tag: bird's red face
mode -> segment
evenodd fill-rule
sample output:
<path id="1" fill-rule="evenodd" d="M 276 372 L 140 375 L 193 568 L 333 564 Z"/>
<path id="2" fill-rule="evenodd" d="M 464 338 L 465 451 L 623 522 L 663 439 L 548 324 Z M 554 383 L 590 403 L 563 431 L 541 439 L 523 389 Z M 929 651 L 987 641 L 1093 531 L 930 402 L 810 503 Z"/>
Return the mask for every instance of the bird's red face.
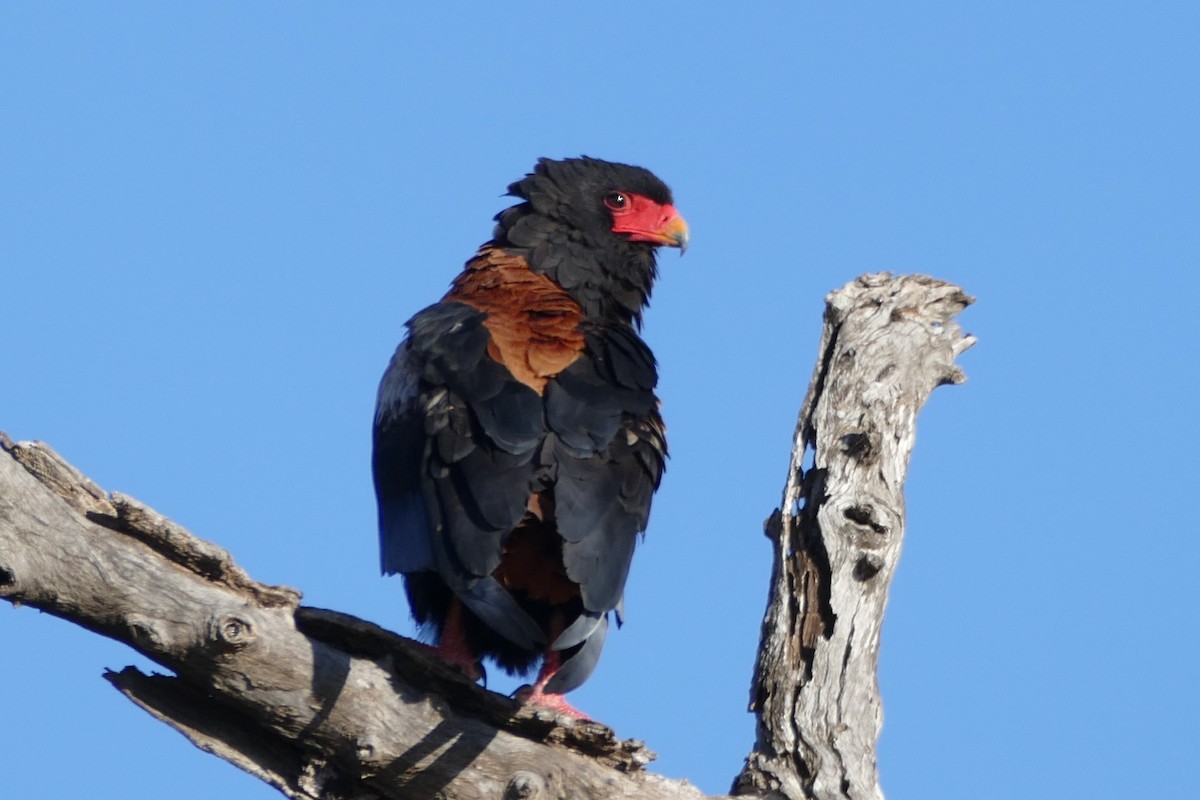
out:
<path id="1" fill-rule="evenodd" d="M 642 195 L 630 192 L 613 191 L 604 197 L 604 203 L 611 213 L 613 221 L 611 231 L 625 235 L 629 240 L 678 247 L 682 252 L 686 250 L 689 234 L 686 222 L 671 204 L 660 204 Z"/>

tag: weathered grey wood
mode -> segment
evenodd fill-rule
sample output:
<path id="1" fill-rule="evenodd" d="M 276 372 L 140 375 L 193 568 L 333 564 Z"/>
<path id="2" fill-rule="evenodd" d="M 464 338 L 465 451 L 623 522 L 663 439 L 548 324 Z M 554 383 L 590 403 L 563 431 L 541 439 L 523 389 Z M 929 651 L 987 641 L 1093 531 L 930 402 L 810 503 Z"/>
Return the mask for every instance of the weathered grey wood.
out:
<path id="1" fill-rule="evenodd" d="M 199 539 L 129 497 L 104 494 L 43 444 L 14 444 L 4 439 L 0 467 L 0 597 L 54 614 L 125 643 L 176 673 L 176 677 L 147 676 L 131 668 L 107 677 L 124 694 L 206 750 L 232 762 L 295 798 L 445 797 L 648 798 L 687 800 L 704 797 L 695 787 L 643 772 L 652 755 L 639 741 L 620 741 L 602 724 L 566 720 L 481 689 L 453 672 L 419 645 L 349 616 L 298 607 L 298 591 L 254 583 L 221 548 Z"/>
<path id="2" fill-rule="evenodd" d="M 976 341 L 964 335 L 953 318 L 973 301 L 958 287 L 923 276 L 900 277 L 867 274 L 828 296 L 819 358 L 799 417 L 782 507 L 769 518 L 765 529 L 774 546 L 773 575 L 750 701 L 758 719 L 756 745 L 735 785 L 735 793 L 787 798 L 882 800 L 874 751 L 883 720 L 876 678 L 880 631 L 891 577 L 899 557 L 904 530 L 903 485 L 914 440 L 916 414 L 936 386 L 965 380 L 954 359 Z M 803 468 L 808 453 L 812 454 L 812 468 Z"/>
<path id="3" fill-rule="evenodd" d="M 391 798 L 646 798 L 650 800 L 700 800 L 695 787 L 646 773 L 651 754 L 640 741 L 620 741 L 603 725 L 565 720 L 478 688 L 433 657 L 422 646 L 345 614 L 301 607 L 299 591 L 254 582 L 221 547 L 205 542 L 128 496 L 106 493 L 42 444 L 13 444 L 0 434 L 0 596 L 15 604 L 27 604 L 128 644 L 176 674 L 151 677 L 131 668 L 106 676 L 128 698 L 208 752 L 230 761 L 293 798 L 332 800 Z M 903 532 L 903 485 L 917 412 L 935 386 L 964 379 L 953 359 L 973 343 L 952 320 L 971 300 L 955 287 L 927 277 L 865 276 L 829 296 L 818 365 L 802 409 L 783 504 L 767 522 L 776 557 L 751 701 L 759 720 L 757 742 L 735 784 L 736 793 L 778 798 L 881 798 L 873 754 L 882 716 L 875 678 L 880 623 Z M 808 449 L 814 453 L 814 468 L 802 468 Z"/>

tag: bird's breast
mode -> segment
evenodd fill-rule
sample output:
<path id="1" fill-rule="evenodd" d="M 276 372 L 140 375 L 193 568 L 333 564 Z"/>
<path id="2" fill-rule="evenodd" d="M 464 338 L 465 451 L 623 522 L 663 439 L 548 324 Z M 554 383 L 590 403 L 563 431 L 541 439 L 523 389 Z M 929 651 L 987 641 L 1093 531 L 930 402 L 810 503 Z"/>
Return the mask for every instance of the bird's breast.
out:
<path id="1" fill-rule="evenodd" d="M 586 343 L 579 326 L 583 318 L 582 308 L 560 286 L 548 277 L 531 271 L 525 259 L 489 245 L 483 248 L 455 281 L 445 299 L 462 303 L 485 313 L 487 317 L 483 324 L 490 334 L 488 353 L 491 358 L 506 367 L 517 380 L 542 394 L 549 379 L 563 371 L 582 355 Z"/>

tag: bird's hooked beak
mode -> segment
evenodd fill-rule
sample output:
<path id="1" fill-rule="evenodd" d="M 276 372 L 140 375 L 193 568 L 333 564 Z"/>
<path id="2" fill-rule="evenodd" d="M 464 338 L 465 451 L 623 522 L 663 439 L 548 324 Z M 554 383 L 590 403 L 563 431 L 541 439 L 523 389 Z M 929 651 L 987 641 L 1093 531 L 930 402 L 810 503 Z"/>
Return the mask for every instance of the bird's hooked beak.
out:
<path id="1" fill-rule="evenodd" d="M 658 231 L 664 238 L 663 244 L 680 248 L 681 255 L 686 251 L 689 240 L 689 229 L 683 217 L 671 206 L 666 206 L 672 213 L 665 226 Z"/>
<path id="2" fill-rule="evenodd" d="M 614 217 L 613 232 L 627 235 L 631 241 L 649 242 L 656 245 L 678 247 L 682 253 L 686 250 L 689 240 L 689 229 L 683 218 L 671 204 L 658 204 L 640 195 L 629 194 L 629 207 L 613 212 Z"/>

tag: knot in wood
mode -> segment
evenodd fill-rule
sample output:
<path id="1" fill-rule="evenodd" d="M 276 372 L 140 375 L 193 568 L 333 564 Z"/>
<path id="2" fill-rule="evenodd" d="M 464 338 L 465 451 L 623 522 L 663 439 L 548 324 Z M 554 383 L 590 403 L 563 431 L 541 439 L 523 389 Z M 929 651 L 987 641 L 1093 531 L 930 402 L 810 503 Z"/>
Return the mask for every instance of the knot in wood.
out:
<path id="1" fill-rule="evenodd" d="M 14 572 L 6 566 L 0 565 L 0 597 L 8 594 L 16 585 L 16 577 Z"/>
<path id="2" fill-rule="evenodd" d="M 874 460 L 875 448 L 871 436 L 865 432 L 855 432 L 842 435 L 839 440 L 843 453 L 849 457 L 861 462 L 869 462 Z"/>
<path id="3" fill-rule="evenodd" d="M 875 507 L 867 503 L 858 503 L 846 507 L 843 512 L 844 517 L 854 523 L 870 530 L 876 534 L 883 535 L 888 534 L 888 527 L 877 520 Z"/>
<path id="4" fill-rule="evenodd" d="M 210 638 L 225 650 L 239 650 L 249 645 L 257 639 L 257 632 L 253 624 L 247 617 L 232 612 L 215 618 L 211 624 L 212 628 Z"/>
<path id="5" fill-rule="evenodd" d="M 542 796 L 545 788 L 545 782 L 542 777 L 529 771 L 521 770 L 512 775 L 503 793 L 502 800 L 536 800 Z"/>
<path id="6" fill-rule="evenodd" d="M 157 619 L 138 614 L 128 614 L 126 624 L 132 639 L 141 645 L 147 647 L 156 648 L 164 646 L 166 642 L 160 621 Z"/>
<path id="7" fill-rule="evenodd" d="M 869 554 L 861 557 L 856 563 L 853 570 L 853 575 L 855 579 L 861 582 L 867 581 L 873 578 L 883 569 L 884 563 L 877 555 Z"/>

